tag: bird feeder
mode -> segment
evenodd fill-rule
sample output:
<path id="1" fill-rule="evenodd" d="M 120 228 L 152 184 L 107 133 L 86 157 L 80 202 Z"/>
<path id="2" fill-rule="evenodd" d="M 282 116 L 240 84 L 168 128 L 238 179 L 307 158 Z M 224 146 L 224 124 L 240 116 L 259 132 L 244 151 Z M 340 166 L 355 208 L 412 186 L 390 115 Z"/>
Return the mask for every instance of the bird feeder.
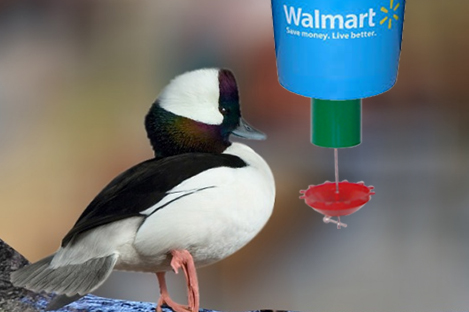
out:
<path id="1" fill-rule="evenodd" d="M 350 192 L 353 183 L 338 180 L 338 156 L 337 149 L 358 146 L 361 142 L 362 136 L 361 111 L 363 98 L 374 96 L 389 90 L 396 83 L 401 46 L 405 5 L 405 0 L 271 0 L 275 45 L 279 83 L 286 89 L 297 94 L 311 98 L 311 140 L 314 145 L 334 149 L 335 167 L 335 190 L 340 200 L 328 197 L 328 201 L 320 202 L 325 197 L 316 195 L 329 190 L 330 182 L 310 188 L 301 195 L 311 207 L 324 215 L 330 223 L 330 217 L 346 215 L 336 212 L 341 209 L 354 212 L 343 203 L 353 202 L 354 192 Z M 335 214 L 331 214 L 330 210 L 318 209 L 318 203 L 334 208 Z M 316 194 L 313 200 L 307 200 L 312 194 Z M 346 225 L 337 220 L 338 227 Z M 358 182 L 359 187 L 366 187 Z"/>

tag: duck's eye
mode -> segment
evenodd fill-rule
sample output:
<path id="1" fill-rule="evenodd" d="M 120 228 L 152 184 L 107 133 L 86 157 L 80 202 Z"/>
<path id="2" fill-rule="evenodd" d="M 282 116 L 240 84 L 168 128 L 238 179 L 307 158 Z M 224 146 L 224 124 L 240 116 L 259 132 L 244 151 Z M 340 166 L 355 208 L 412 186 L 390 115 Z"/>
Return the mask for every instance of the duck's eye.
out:
<path id="1" fill-rule="evenodd" d="M 229 114 L 230 110 L 228 108 L 224 107 L 220 107 L 219 110 L 221 114 L 225 115 Z"/>

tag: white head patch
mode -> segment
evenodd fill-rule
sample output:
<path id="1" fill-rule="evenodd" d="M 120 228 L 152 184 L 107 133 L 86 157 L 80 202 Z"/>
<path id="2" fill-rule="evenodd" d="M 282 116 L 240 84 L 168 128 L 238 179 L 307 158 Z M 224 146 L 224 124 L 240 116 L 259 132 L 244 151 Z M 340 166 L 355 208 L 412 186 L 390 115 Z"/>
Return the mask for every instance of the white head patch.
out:
<path id="1" fill-rule="evenodd" d="M 220 95 L 218 74 L 219 76 L 219 69 L 200 69 L 193 71 L 184 73 L 173 79 L 163 90 L 158 98 L 160 106 L 167 111 L 203 123 L 213 125 L 220 125 L 224 117 L 219 111 L 219 97 Z"/>

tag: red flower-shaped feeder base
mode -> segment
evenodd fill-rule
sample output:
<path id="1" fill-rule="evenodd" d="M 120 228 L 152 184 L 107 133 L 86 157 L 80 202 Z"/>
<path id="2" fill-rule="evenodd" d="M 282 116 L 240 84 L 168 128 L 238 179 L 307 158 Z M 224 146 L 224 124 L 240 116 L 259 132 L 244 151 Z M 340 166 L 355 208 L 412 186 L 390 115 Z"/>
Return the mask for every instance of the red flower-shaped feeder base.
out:
<path id="1" fill-rule="evenodd" d="M 299 191 L 302 194 L 299 199 L 304 199 L 306 204 L 318 212 L 324 215 L 323 221 L 327 224 L 331 222 L 337 224 L 337 228 L 346 227 L 345 223 L 340 222 L 340 216 L 344 216 L 349 215 L 357 211 L 365 205 L 370 200 L 371 196 L 375 194 L 373 186 L 366 186 L 364 182 L 352 183 L 345 180 L 338 183 L 338 193 L 337 191 L 337 183 L 326 181 L 325 183 L 318 185 L 310 185 L 308 189 Z M 332 219 L 332 217 L 338 217 L 338 220 Z"/>

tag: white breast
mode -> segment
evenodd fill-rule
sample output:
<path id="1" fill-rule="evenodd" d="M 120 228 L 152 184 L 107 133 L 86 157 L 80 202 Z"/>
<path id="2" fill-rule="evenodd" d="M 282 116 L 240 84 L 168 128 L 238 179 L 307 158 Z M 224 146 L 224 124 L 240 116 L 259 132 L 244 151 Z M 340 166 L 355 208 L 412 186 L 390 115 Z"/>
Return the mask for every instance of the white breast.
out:
<path id="1" fill-rule="evenodd" d="M 224 153 L 240 156 L 249 166 L 234 169 L 226 167 L 211 169 L 197 175 L 185 181 L 174 188 L 171 192 L 184 192 L 205 187 L 213 187 L 182 197 L 150 215 L 138 230 L 133 246 L 139 258 L 132 252 L 126 257 L 127 252 L 122 252 L 117 268 L 133 270 L 153 271 L 157 270 L 168 269 L 167 253 L 173 249 L 188 249 L 193 256 L 197 266 L 206 265 L 227 257 L 248 243 L 263 227 L 271 215 L 274 203 L 275 191 L 274 179 L 271 171 L 265 161 L 248 146 L 238 143 L 233 143 Z"/>

